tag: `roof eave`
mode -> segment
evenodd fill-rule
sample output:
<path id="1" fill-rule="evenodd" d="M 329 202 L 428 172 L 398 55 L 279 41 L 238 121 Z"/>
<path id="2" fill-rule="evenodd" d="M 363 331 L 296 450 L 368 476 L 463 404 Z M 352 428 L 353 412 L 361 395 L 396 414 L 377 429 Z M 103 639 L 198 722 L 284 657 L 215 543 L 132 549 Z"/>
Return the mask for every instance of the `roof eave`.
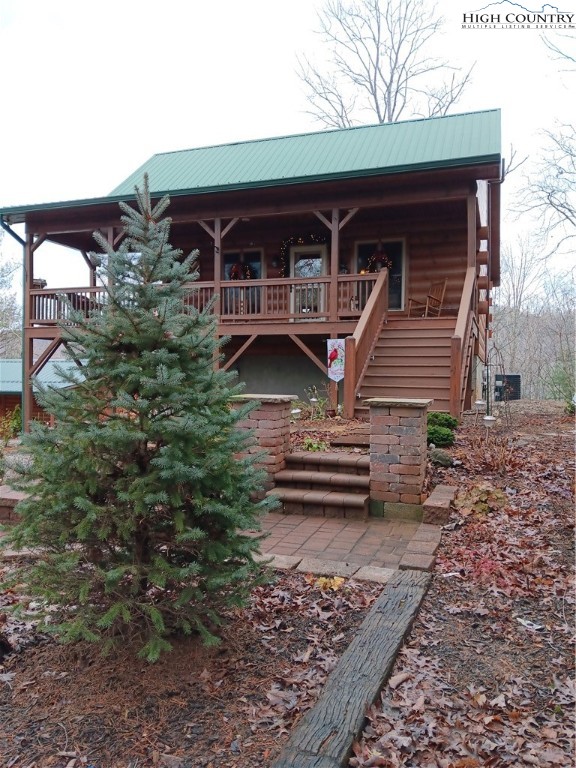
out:
<path id="1" fill-rule="evenodd" d="M 243 182 L 206 187 L 171 190 L 151 190 L 152 194 L 155 198 L 167 195 L 174 197 L 192 196 L 253 189 L 289 186 L 307 184 L 395 175 L 416 172 L 452 169 L 472 168 L 483 165 L 500 163 L 502 157 L 498 154 L 454 160 L 364 170 L 360 173 L 355 171 L 307 176 Z M 117 204 L 121 202 L 131 202 L 137 199 L 135 193 L 126 193 L 98 198 L 74 200 L 0 208 L 0 218 L 7 224 L 12 225 L 25 223 L 27 213 L 50 211 Z"/>

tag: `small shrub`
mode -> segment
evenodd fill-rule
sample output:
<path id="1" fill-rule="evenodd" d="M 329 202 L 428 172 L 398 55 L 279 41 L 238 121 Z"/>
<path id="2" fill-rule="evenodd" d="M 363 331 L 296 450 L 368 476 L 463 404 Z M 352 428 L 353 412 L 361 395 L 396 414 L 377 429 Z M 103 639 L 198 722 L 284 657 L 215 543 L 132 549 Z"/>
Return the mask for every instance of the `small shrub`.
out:
<path id="1" fill-rule="evenodd" d="M 21 412 L 20 407 L 18 404 L 13 410 L 0 417 L 0 442 L 5 446 L 8 444 L 9 440 L 17 436 L 21 430 Z"/>
<path id="2" fill-rule="evenodd" d="M 12 432 L 12 437 L 15 437 L 19 435 L 22 429 L 22 418 L 21 409 L 20 405 L 16 405 L 12 411 L 10 415 L 10 421 Z"/>
<path id="3" fill-rule="evenodd" d="M 314 452 L 324 451 L 327 450 L 327 444 L 323 440 L 319 440 L 309 437 L 305 437 L 303 442 L 303 446 L 304 450 Z"/>
<path id="4" fill-rule="evenodd" d="M 428 415 L 427 422 L 428 426 L 435 426 L 444 427 L 453 430 L 458 426 L 458 421 L 456 418 L 445 412 L 430 412 Z"/>
<path id="5" fill-rule="evenodd" d="M 454 442 L 454 434 L 450 428 L 433 425 L 428 427 L 427 434 L 428 444 L 432 443 L 436 446 L 451 446 Z"/>

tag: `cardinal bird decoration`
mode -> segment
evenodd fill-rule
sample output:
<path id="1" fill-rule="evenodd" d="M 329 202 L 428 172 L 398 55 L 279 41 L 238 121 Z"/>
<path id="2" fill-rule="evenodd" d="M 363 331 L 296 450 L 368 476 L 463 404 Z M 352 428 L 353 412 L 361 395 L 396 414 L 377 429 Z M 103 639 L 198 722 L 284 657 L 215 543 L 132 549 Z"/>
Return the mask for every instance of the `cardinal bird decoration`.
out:
<path id="1" fill-rule="evenodd" d="M 330 380 L 339 381 L 344 378 L 344 347 L 345 343 L 344 339 L 327 339 L 327 373 Z"/>

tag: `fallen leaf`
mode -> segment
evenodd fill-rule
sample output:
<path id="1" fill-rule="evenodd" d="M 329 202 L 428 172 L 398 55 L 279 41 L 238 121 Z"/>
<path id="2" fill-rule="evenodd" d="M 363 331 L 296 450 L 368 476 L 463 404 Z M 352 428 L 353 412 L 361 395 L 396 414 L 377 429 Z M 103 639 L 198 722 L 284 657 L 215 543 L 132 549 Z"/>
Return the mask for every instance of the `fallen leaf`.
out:
<path id="1" fill-rule="evenodd" d="M 401 673 L 397 674 L 390 678 L 388 682 L 389 687 L 394 690 L 404 682 L 411 677 L 410 673 L 406 672 Z"/>

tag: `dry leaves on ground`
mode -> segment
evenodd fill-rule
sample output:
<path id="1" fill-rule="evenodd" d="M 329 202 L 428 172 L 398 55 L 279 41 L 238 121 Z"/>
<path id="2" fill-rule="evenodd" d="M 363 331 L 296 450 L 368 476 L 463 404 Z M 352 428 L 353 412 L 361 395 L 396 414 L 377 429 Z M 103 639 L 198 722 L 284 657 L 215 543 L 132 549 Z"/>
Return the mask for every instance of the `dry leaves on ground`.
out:
<path id="1" fill-rule="evenodd" d="M 82 768 L 146 768 L 157 766 L 171 768 L 263 768 L 277 755 L 295 721 L 314 703 L 325 680 L 381 589 L 380 585 L 294 573 L 279 573 L 267 584 L 254 590 L 248 608 L 230 613 L 219 648 L 204 649 L 196 638 L 176 640 L 173 651 L 153 666 L 137 659 L 129 648 L 103 659 L 96 648 L 83 643 L 62 647 L 36 633 L 32 623 L 15 622 L 4 614 L 4 635 L 20 652 L 7 656 L 0 668 L 0 765 L 4 768 Z M 4 594 L 4 603 L 17 598 Z"/>
<path id="2" fill-rule="evenodd" d="M 444 532 L 434 578 L 408 641 L 397 660 L 392 676 L 378 703 L 372 707 L 362 739 L 355 744 L 351 767 L 479 768 L 483 766 L 574 766 L 574 677 L 574 423 L 554 404 L 541 404 L 542 412 L 512 413 L 512 426 L 489 436 L 468 424 L 459 429 L 457 442 L 451 452 L 457 463 L 452 469 L 434 469 L 434 481 L 459 486 L 453 519 Z"/>

